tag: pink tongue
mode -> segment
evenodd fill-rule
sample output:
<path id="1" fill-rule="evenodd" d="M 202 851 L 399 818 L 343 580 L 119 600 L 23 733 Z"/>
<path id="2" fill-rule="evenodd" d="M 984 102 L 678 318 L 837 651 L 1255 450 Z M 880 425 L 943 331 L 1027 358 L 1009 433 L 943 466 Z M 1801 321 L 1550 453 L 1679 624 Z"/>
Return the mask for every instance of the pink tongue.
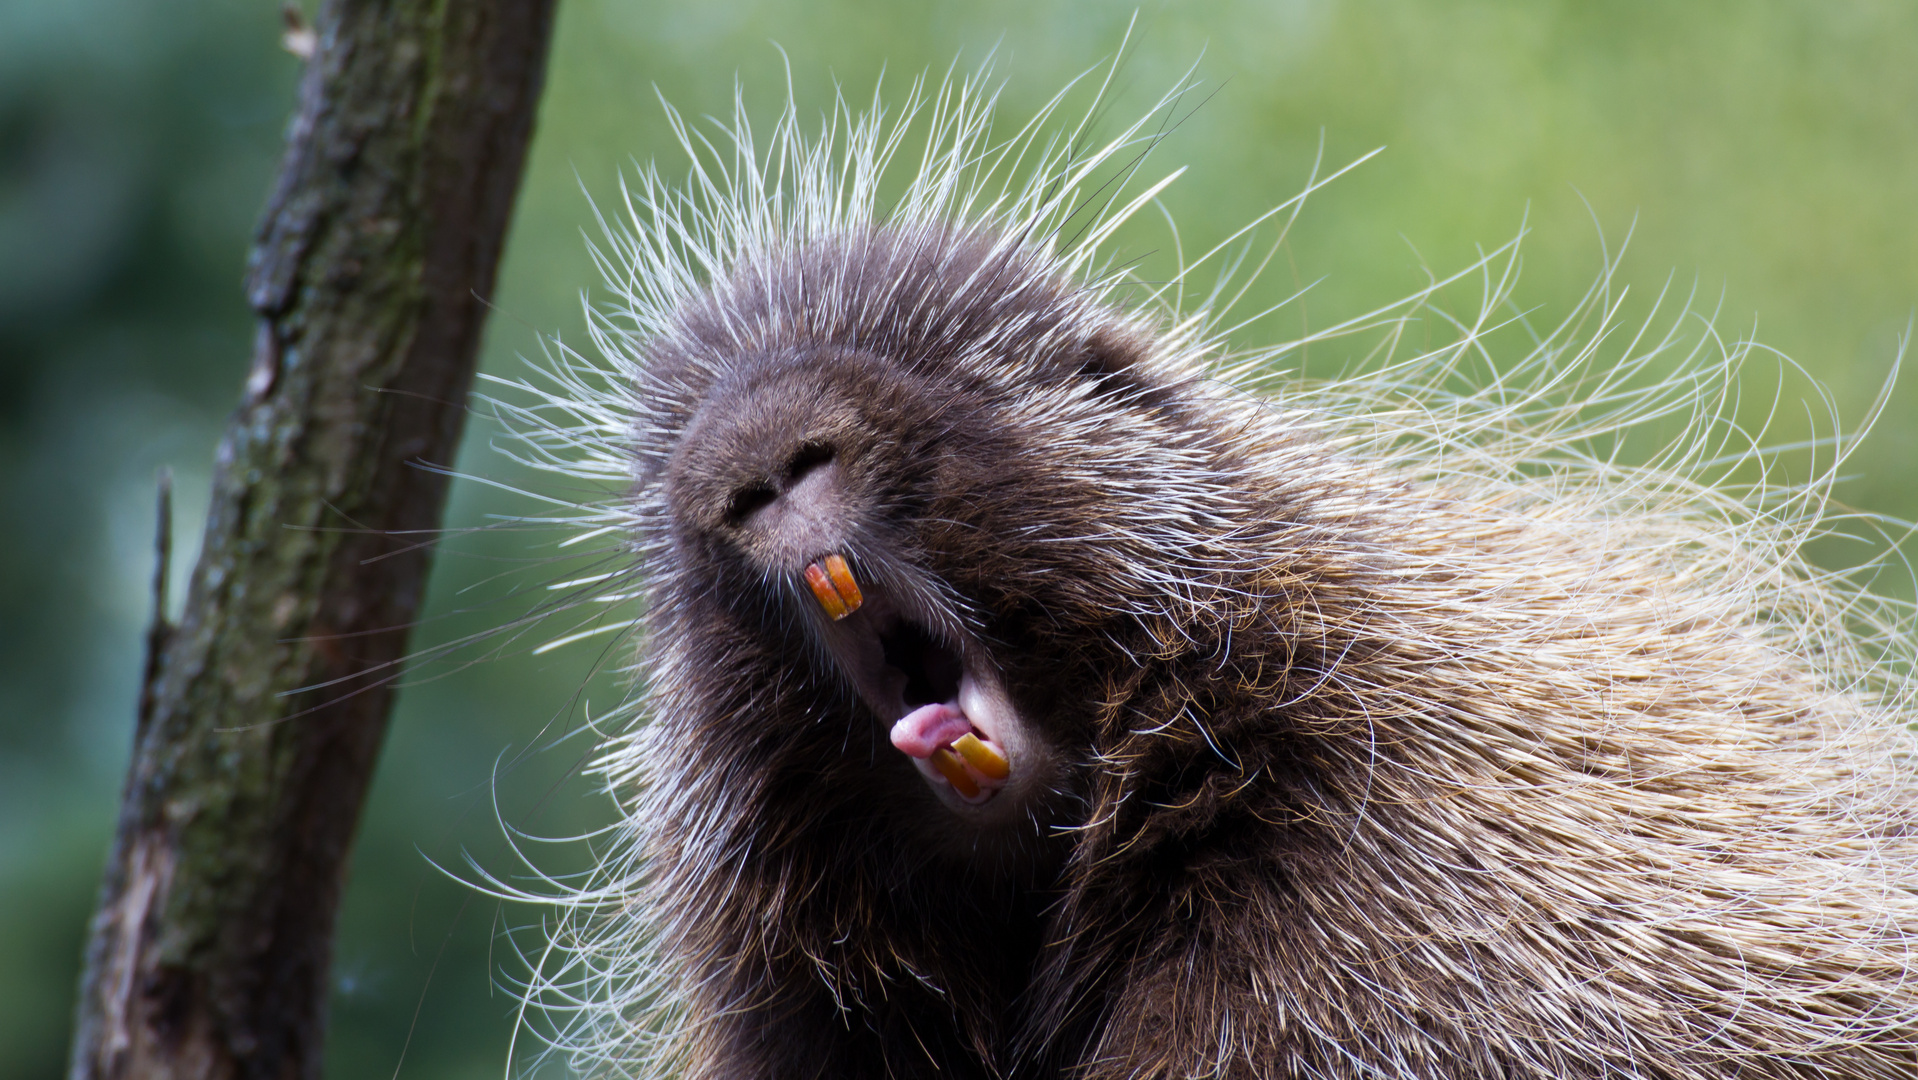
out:
<path id="1" fill-rule="evenodd" d="M 972 726 L 962 711 L 953 706 L 945 704 L 928 704 L 914 710 L 898 720 L 891 729 L 890 737 L 894 746 L 914 758 L 927 759 L 938 749 L 972 730 Z"/>

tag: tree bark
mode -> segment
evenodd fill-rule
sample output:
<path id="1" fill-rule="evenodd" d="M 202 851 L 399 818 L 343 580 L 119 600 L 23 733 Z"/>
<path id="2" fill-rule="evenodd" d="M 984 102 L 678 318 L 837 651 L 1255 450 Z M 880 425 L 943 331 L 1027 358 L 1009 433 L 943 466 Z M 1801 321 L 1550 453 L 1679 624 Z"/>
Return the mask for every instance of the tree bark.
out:
<path id="1" fill-rule="evenodd" d="M 325 0 L 280 173 L 250 256 L 246 294 L 260 321 L 244 398 L 219 447 L 207 532 L 180 624 L 157 616 L 119 824 L 88 946 L 70 1073 L 72 1078 L 320 1078 L 331 943 L 349 850 L 425 579 L 447 481 L 419 464 L 451 461 L 544 71 L 555 0 Z"/>

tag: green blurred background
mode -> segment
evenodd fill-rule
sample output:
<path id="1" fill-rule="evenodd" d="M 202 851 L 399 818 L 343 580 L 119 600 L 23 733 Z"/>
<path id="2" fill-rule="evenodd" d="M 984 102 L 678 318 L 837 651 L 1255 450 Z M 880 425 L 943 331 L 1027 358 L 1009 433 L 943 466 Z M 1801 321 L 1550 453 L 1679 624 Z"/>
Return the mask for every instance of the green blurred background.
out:
<path id="1" fill-rule="evenodd" d="M 1861 418 L 1889 371 L 1918 294 L 1918 6 L 1908 0 L 1447 2 L 1392 0 L 1146 3 L 1119 84 L 1119 114 L 1144 107 L 1195 61 L 1207 102 L 1160 150 L 1155 167 L 1193 166 L 1166 196 L 1189 246 L 1216 237 L 1296 190 L 1321 139 L 1335 164 L 1382 145 L 1386 152 L 1314 199 L 1274 274 L 1275 286 L 1324 277 L 1306 312 L 1317 325 L 1392 297 L 1530 225 L 1520 300 L 1549 314 L 1573 303 L 1599 268 L 1600 242 L 1636 230 L 1621 276 L 1641 291 L 1694 287 L 1730 335 L 1752 333 L 1800 361 L 1831 388 L 1846 419 Z M 80 947 L 126 761 L 147 596 L 154 472 L 171 464 L 180 494 L 176 583 L 191 568 L 213 442 L 242 380 L 251 327 L 238 290 L 244 251 L 278 155 L 298 62 L 278 48 L 279 11 L 267 0 L 0 0 L 0 724 L 0 1075 L 23 1080 L 61 1075 Z M 514 968 L 498 929 L 537 922 L 539 911 L 499 907 L 434 869 L 513 871 L 502 820 L 548 836 L 591 826 L 607 813 L 570 774 L 585 746 L 552 738 L 614 695 L 590 646 L 533 658 L 516 642 L 496 661 L 426 666 L 403 694 L 358 850 L 336 958 L 331 1076 L 479 1077 L 507 1070 Z M 825 106 L 834 80 L 863 100 L 884 66 L 890 82 L 996 53 L 1005 114 L 1018 117 L 1119 45 L 1134 3 L 981 2 L 564 0 L 546 96 L 486 346 L 488 369 L 507 373 L 549 333 L 580 339 L 579 293 L 595 285 L 581 235 L 592 219 L 582 190 L 608 197 L 634 157 L 681 172 L 652 87 L 692 115 L 728 112 L 737 75 L 756 117 L 770 118 L 783 95 L 782 45 L 805 116 Z M 514 602 L 463 587 L 538 558 L 550 535 L 456 533 L 438 564 L 424 645 L 501 619 Z M 1905 379 L 1839 491 L 1849 505 L 1902 518 L 1918 513 L 1918 379 Z M 454 493 L 455 526 L 530 508 L 470 482 Z M 459 467 L 512 479 L 477 422 Z"/>

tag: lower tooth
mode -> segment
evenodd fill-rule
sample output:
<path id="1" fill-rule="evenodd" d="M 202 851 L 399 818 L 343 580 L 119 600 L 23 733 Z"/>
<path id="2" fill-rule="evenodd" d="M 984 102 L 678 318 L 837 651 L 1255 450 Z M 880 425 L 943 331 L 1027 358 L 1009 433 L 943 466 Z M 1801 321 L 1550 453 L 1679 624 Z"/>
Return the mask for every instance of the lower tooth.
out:
<path id="1" fill-rule="evenodd" d="M 976 734 L 969 732 L 954 741 L 951 745 L 971 766 L 984 776 L 994 780 L 1005 780 L 1009 774 L 1009 764 L 1004 756 L 995 748 L 979 739 Z"/>
<path id="2" fill-rule="evenodd" d="M 950 748 L 942 747 L 933 752 L 929 761 L 953 787 L 963 796 L 969 798 L 978 797 L 980 788 L 967 771 L 963 762 Z"/>

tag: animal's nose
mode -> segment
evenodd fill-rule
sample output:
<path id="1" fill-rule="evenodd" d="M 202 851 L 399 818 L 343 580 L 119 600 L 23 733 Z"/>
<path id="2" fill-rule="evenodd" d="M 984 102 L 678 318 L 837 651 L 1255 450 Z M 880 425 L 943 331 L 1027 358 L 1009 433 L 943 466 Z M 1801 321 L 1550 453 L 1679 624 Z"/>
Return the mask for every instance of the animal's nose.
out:
<path id="1" fill-rule="evenodd" d="M 726 503 L 726 518 L 734 525 L 749 525 L 754 517 L 789 493 L 801 487 L 816 471 L 833 463 L 836 456 L 835 448 L 828 443 L 810 440 L 796 448 L 777 469 L 764 476 L 740 483 L 732 489 Z"/>
<path id="2" fill-rule="evenodd" d="M 810 441 L 798 446 L 765 475 L 735 485 L 728 496 L 726 514 L 730 522 L 753 536 L 760 545 L 794 559 L 808 559 L 836 548 L 843 534 L 848 510 L 841 482 L 842 477 L 835 447 L 826 442 Z"/>

